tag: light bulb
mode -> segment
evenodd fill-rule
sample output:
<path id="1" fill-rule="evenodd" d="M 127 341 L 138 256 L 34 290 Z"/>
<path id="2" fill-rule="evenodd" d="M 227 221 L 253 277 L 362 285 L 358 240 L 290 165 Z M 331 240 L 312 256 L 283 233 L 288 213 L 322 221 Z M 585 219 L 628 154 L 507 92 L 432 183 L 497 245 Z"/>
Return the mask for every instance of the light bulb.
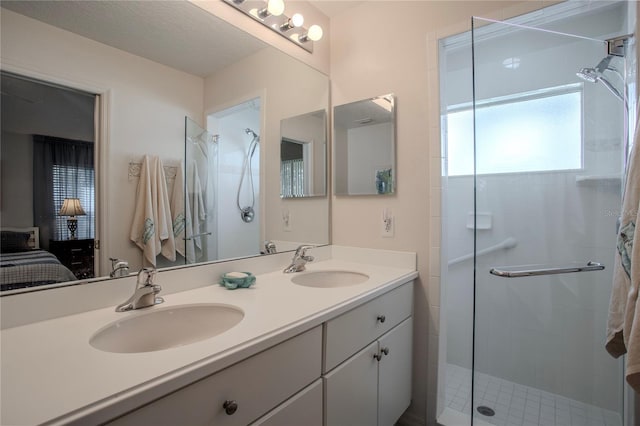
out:
<path id="1" fill-rule="evenodd" d="M 292 25 L 295 27 L 301 27 L 304 23 L 304 19 L 303 15 L 299 13 L 295 13 L 291 18 L 290 20 Z"/>
<path id="2" fill-rule="evenodd" d="M 267 6 L 267 10 L 271 15 L 275 16 L 279 16 L 283 14 L 284 12 L 285 7 L 284 2 L 283 0 L 268 0 Z"/>
<path id="3" fill-rule="evenodd" d="M 301 14 L 297 13 L 292 16 L 292 17 L 288 19 L 279 27 L 281 31 L 285 32 L 290 30 L 296 27 L 298 27 L 302 26 L 304 22 L 304 18 Z"/>
<path id="4" fill-rule="evenodd" d="M 321 39 L 323 35 L 323 31 L 321 27 L 318 25 L 313 24 L 308 30 L 307 35 L 307 36 L 310 40 L 315 41 L 317 41 Z"/>

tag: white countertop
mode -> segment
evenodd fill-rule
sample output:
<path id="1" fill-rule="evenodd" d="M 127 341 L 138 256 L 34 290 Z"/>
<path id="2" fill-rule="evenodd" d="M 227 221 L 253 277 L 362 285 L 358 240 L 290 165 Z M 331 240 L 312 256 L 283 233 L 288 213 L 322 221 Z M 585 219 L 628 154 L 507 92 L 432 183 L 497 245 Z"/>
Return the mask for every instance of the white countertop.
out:
<path id="1" fill-rule="evenodd" d="M 78 421 L 97 423 L 112 418 L 208 375 L 315 326 L 368 300 L 416 277 L 415 268 L 383 266 L 344 260 L 332 259 L 308 264 L 307 270 L 347 270 L 365 273 L 371 277 L 363 284 L 337 288 L 311 288 L 293 284 L 290 279 L 296 274 L 285 274 L 281 271 L 259 274 L 255 285 L 249 289 L 228 290 L 216 284 L 171 294 L 161 294 L 166 301 L 156 307 L 116 314 L 113 306 L 2 330 L 0 340 L 2 347 L 1 370 L 1 423 L 5 425 L 38 424 L 48 422 L 56 424 Z M 145 313 L 152 309 L 192 303 L 215 303 L 232 305 L 244 310 L 244 318 L 238 325 L 217 336 L 184 346 L 147 353 L 109 353 L 93 348 L 89 343 L 91 336 L 98 330 L 115 321 Z M 158 273 L 155 282 L 163 286 L 163 275 Z"/>

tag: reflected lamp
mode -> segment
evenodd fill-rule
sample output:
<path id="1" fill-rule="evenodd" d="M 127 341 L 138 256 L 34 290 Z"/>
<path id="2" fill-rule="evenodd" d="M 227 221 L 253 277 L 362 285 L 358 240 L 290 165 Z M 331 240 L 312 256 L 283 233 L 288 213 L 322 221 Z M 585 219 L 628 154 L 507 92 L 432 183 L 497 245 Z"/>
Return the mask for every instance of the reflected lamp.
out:
<path id="1" fill-rule="evenodd" d="M 59 212 L 59 215 L 64 216 L 70 216 L 67 220 L 67 226 L 70 232 L 69 240 L 74 240 L 78 238 L 74 235 L 77 229 L 77 220 L 76 216 L 82 215 L 86 215 L 86 213 L 82 207 L 79 198 L 65 198 L 62 206 Z"/>

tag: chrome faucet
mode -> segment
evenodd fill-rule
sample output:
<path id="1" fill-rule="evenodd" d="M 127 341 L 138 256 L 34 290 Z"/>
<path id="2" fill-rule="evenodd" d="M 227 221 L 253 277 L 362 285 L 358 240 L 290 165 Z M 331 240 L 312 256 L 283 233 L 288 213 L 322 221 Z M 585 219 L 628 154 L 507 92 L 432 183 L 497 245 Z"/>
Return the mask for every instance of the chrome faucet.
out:
<path id="1" fill-rule="evenodd" d="M 123 312 L 147 307 L 159 304 L 164 302 L 163 298 L 156 295 L 162 290 L 160 285 L 153 284 L 153 280 L 157 271 L 152 268 L 143 268 L 138 272 L 136 288 L 133 295 L 125 302 L 117 306 L 115 310 L 118 312 Z"/>
<path id="2" fill-rule="evenodd" d="M 314 260 L 314 257 L 306 255 L 306 251 L 315 247 L 310 245 L 300 245 L 297 249 L 294 255 L 291 264 L 282 272 L 287 273 L 300 272 L 305 270 L 306 263 Z"/>
<path id="3" fill-rule="evenodd" d="M 112 265 L 112 270 L 110 273 L 110 278 L 115 278 L 127 276 L 129 275 L 129 265 L 127 261 L 116 258 L 110 258 Z"/>
<path id="4" fill-rule="evenodd" d="M 271 241 L 265 241 L 265 254 L 273 254 L 277 253 L 277 249 L 275 243 Z"/>

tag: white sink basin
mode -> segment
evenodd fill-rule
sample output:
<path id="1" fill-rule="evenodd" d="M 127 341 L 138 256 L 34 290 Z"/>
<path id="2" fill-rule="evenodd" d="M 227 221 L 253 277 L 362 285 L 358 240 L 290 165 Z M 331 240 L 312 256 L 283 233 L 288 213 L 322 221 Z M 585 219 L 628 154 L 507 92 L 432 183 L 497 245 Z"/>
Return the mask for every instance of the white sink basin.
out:
<path id="1" fill-rule="evenodd" d="M 313 271 L 296 274 L 291 280 L 294 284 L 310 287 L 327 288 L 332 288 L 350 286 L 360 284 L 365 282 L 369 279 L 368 275 L 362 273 L 349 271 L 326 270 L 324 271 Z"/>
<path id="2" fill-rule="evenodd" d="M 194 343 L 220 334 L 235 326 L 244 318 L 243 310 L 232 306 L 212 304 L 193 304 L 155 309 L 111 323 L 94 334 L 89 341 L 94 348 L 107 352 L 122 353 L 135 353 L 156 351 Z"/>

